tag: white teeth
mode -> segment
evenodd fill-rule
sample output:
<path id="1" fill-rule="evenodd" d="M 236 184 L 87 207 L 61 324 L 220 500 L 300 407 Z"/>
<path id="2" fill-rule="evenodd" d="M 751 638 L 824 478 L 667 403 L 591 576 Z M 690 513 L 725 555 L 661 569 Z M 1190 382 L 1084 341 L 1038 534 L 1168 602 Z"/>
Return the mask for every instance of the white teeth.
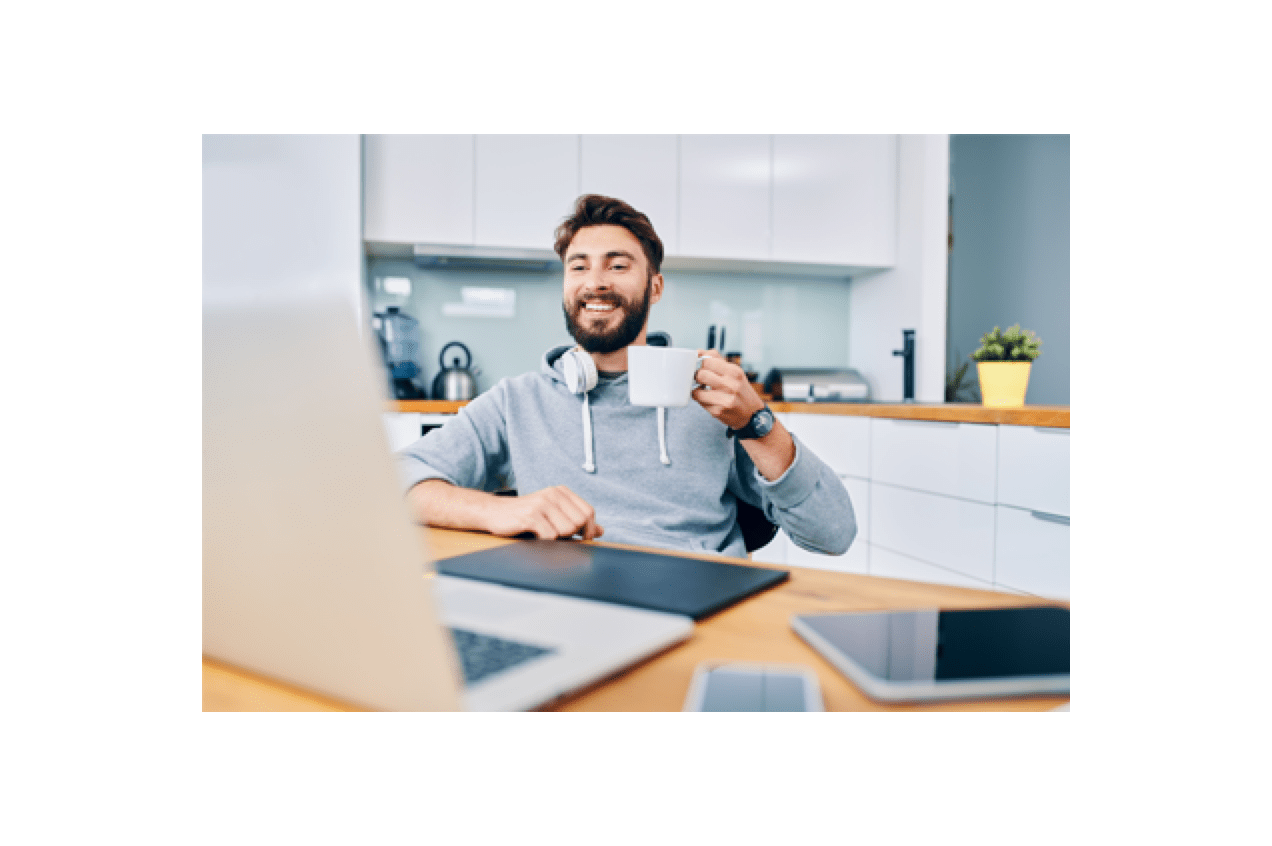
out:
<path id="1" fill-rule="evenodd" d="M 615 306 L 607 304 L 594 304 L 590 303 L 585 305 L 585 309 L 591 311 L 612 311 Z"/>

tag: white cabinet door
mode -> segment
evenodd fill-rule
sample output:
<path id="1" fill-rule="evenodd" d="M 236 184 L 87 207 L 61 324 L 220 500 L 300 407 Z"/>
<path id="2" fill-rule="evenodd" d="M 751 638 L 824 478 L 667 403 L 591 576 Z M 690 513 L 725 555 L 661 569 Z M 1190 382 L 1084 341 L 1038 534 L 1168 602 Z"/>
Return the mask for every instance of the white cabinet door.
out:
<path id="1" fill-rule="evenodd" d="M 871 480 L 991 504 L 995 501 L 998 426 L 977 424 L 871 418 Z"/>
<path id="2" fill-rule="evenodd" d="M 850 265 L 891 266 L 895 264 L 898 190 L 898 135 L 775 135 L 773 142 L 773 260 Z"/>
<path id="3" fill-rule="evenodd" d="M 998 471 L 998 503 L 1070 517 L 1069 493 L 1070 483 L 1070 437 L 1068 428 L 1039 428 L 1009 425 L 1002 425 L 999 434 Z"/>
<path id="4" fill-rule="evenodd" d="M 570 212 L 579 192 L 579 135 L 477 135 L 476 140 L 475 179 L 475 241 L 477 245 L 551 250 L 555 228 Z"/>
<path id="5" fill-rule="evenodd" d="M 864 479 L 870 476 L 870 418 L 814 414 L 787 413 L 780 416 L 784 426 L 815 454 L 838 474 L 853 476 Z"/>
<path id="6" fill-rule="evenodd" d="M 758 563 L 764 563 L 780 565 L 786 564 L 786 560 L 789 541 L 785 533 L 779 530 L 767 545 L 751 553 L 751 561 Z"/>
<path id="7" fill-rule="evenodd" d="M 369 241 L 471 245 L 474 239 L 473 203 L 474 173 L 474 135 L 366 135 L 365 139 L 364 238 Z"/>
<path id="8" fill-rule="evenodd" d="M 770 258 L 770 221 L 771 135 L 682 135 L 680 139 L 680 224 L 679 255 L 739 259 L 766 260 Z"/>
<path id="9" fill-rule="evenodd" d="M 1066 519 L 1043 513 L 998 506 L 994 580 L 1004 587 L 1047 598 L 1068 599 L 1070 592 L 1070 528 Z"/>
<path id="10" fill-rule="evenodd" d="M 582 135 L 581 139 L 580 194 L 596 193 L 621 199 L 647 215 L 663 243 L 665 254 L 675 254 L 678 250 L 677 236 L 679 225 L 677 194 L 677 135 Z"/>
<path id="11" fill-rule="evenodd" d="M 994 551 L 994 507 L 960 499 L 898 488 L 872 481 L 870 485 L 870 544 L 961 573 L 987 583 L 993 583 Z"/>
<path id="12" fill-rule="evenodd" d="M 869 555 L 867 542 L 858 537 L 844 555 L 834 556 L 811 552 L 798 547 L 787 536 L 785 562 L 788 565 L 863 574 L 869 573 Z M 778 532 L 784 536 L 785 532 Z"/>
<path id="13" fill-rule="evenodd" d="M 885 549 L 871 545 L 869 550 L 870 562 L 870 575 L 891 578 L 988 590 L 994 590 L 991 584 L 945 568 L 940 567 Z"/>
<path id="14" fill-rule="evenodd" d="M 402 413 L 386 412 L 381 415 L 390 450 L 395 452 L 409 446 L 421 437 L 423 415 L 416 413 Z"/>

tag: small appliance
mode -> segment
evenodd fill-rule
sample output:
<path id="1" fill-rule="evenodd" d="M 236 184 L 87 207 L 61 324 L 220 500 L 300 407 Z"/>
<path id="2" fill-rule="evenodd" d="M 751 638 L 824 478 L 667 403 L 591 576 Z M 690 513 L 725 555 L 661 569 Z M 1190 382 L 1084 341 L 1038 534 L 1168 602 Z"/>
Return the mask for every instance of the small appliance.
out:
<path id="1" fill-rule="evenodd" d="M 425 391 L 413 380 L 422 372 L 416 360 L 420 348 L 419 340 L 418 321 L 395 306 L 390 306 L 382 313 L 375 313 L 373 323 L 379 334 L 381 351 L 388 374 L 392 395 L 398 399 L 423 399 L 427 397 Z"/>
<path id="2" fill-rule="evenodd" d="M 870 394 L 869 385 L 859 372 L 850 368 L 774 368 L 769 371 L 764 384 L 764 391 L 775 400 L 790 402 L 869 402 Z"/>
<path id="3" fill-rule="evenodd" d="M 475 377 L 480 374 L 480 369 L 472 367 L 472 355 L 463 342 L 455 341 L 447 344 L 442 348 L 439 358 L 441 370 L 435 377 L 432 387 L 433 400 L 466 401 L 475 397 L 477 393 Z M 461 367 L 459 355 L 454 357 L 453 366 L 448 367 L 446 363 L 446 353 L 453 347 L 458 347 L 464 353 L 464 363 Z"/>

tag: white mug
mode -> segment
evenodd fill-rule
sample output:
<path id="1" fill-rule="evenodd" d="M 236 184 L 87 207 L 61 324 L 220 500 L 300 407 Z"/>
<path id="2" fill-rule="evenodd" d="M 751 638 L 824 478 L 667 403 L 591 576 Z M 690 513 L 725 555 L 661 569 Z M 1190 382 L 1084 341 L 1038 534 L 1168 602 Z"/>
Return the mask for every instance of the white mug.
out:
<path id="1" fill-rule="evenodd" d="M 648 346 L 628 346 L 628 368 L 629 402 L 633 405 L 655 407 L 683 407 L 688 404 L 692 390 L 699 386 L 694 378 L 703 361 L 696 350 L 690 349 Z"/>

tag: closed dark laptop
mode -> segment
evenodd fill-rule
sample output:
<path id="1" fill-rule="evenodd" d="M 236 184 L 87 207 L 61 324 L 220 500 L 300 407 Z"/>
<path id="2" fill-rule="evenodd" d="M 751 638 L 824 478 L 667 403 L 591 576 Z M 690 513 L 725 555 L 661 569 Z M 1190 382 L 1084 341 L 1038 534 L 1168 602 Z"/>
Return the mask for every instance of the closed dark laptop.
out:
<path id="1" fill-rule="evenodd" d="M 698 621 L 790 577 L 786 571 L 567 541 L 534 540 L 484 550 L 436 562 L 438 572 L 448 575 L 498 583 L 504 585 L 687 615 Z"/>

